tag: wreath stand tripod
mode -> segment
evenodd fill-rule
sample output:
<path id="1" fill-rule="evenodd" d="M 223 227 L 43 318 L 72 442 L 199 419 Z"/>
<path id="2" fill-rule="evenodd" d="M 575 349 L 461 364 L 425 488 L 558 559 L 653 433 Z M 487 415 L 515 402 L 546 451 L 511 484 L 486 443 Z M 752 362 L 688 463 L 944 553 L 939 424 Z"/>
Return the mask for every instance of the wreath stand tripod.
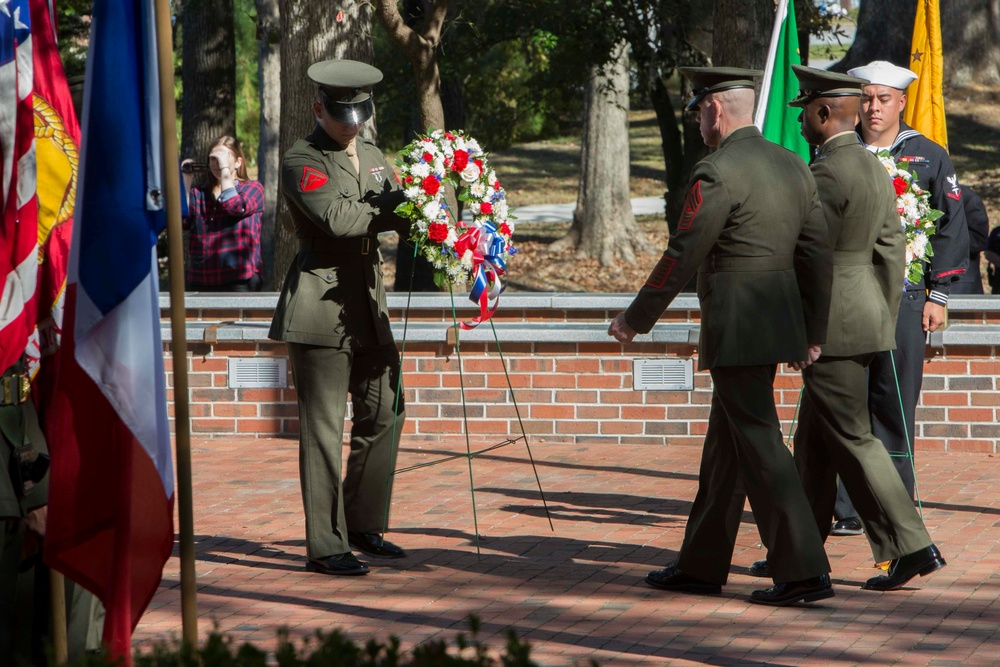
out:
<path id="1" fill-rule="evenodd" d="M 384 516 L 383 535 L 387 530 L 390 496 L 388 492 L 395 477 L 401 474 L 463 459 L 467 462 L 477 557 L 481 555 L 473 466 L 473 459 L 510 445 L 523 442 L 530 462 L 541 500 L 550 529 L 555 530 L 520 413 L 499 340 L 493 321 L 489 321 L 500 362 L 517 419 L 520 435 L 509 436 L 481 449 L 473 450 L 470 440 L 460 336 L 461 327 L 456 311 L 454 293 L 449 283 L 451 303 L 452 322 L 447 333 L 447 342 L 453 342 L 458 363 L 459 386 L 462 404 L 462 416 L 465 452 L 441 457 L 436 459 L 394 470 L 387 477 L 386 505 Z M 401 369 L 405 356 L 407 327 L 410 319 L 411 290 L 408 294 L 404 315 L 404 325 L 400 356 Z M 397 386 L 394 407 L 394 421 L 398 416 L 398 409 L 403 385 L 401 381 Z M 393 436 L 392 457 L 395 461 L 398 450 L 397 435 Z M 414 269 L 420 247 L 414 246 Z M 393 434 L 400 433 L 393 423 Z M 411 271 L 411 286 L 414 279 Z"/>

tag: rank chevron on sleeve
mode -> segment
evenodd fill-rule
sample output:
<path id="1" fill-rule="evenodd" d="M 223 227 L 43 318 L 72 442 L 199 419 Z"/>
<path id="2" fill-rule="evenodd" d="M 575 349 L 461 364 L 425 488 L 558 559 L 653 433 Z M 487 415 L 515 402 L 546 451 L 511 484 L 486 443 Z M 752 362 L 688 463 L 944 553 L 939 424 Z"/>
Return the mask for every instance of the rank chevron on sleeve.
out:
<path id="1" fill-rule="evenodd" d="M 308 166 L 304 166 L 300 183 L 300 190 L 304 192 L 308 192 L 319 188 L 326 184 L 329 180 L 327 175 L 314 168 Z"/>

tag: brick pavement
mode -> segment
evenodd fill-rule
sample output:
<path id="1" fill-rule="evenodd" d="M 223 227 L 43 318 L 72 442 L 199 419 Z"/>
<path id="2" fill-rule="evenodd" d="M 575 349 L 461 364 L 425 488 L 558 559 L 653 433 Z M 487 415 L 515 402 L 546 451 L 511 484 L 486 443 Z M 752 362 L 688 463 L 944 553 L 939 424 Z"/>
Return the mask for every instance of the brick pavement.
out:
<path id="1" fill-rule="evenodd" d="M 451 640 L 474 612 L 483 621 L 480 637 L 499 650 L 509 626 L 531 642 L 533 658 L 544 665 L 570 665 L 593 659 L 604 665 L 1000 665 L 999 457 L 970 453 L 919 453 L 918 468 L 927 525 L 950 566 L 902 591 L 880 594 L 858 589 L 873 572 L 868 544 L 862 537 L 831 538 L 828 545 L 837 597 L 815 605 L 778 609 L 747 604 L 746 595 L 769 582 L 748 576 L 746 568 L 763 555 L 748 511 L 736 547 L 732 577 L 720 597 L 671 594 L 644 586 L 644 573 L 670 561 L 680 543 L 696 483 L 700 450 L 694 447 L 530 442 L 556 530 L 549 529 L 523 443 L 514 444 L 474 460 L 481 556 L 476 554 L 466 459 L 399 475 L 392 507 L 394 525 L 387 537 L 410 551 L 405 561 L 373 561 L 373 573 L 364 577 L 336 578 L 304 572 L 304 532 L 297 476 L 297 442 L 284 439 L 229 438 L 194 441 L 195 519 L 201 636 L 215 624 L 235 638 L 273 648 L 277 627 L 289 626 L 293 638 L 338 626 L 356 641 L 397 635 L 405 647 L 432 638 Z M 134 635 L 136 646 L 180 634 L 179 562 L 169 560 L 160 589 Z M 464 452 L 463 441 L 428 446 L 404 441 L 399 466 L 422 462 L 446 452 Z"/>

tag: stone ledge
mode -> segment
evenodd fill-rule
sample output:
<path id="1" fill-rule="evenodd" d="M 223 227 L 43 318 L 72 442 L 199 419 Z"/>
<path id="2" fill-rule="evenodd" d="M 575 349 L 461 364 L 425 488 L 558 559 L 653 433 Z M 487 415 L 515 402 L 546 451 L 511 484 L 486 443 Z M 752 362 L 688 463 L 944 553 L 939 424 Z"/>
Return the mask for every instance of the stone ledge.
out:
<path id="1" fill-rule="evenodd" d="M 607 333 L 607 322 L 499 322 L 494 323 L 497 339 L 503 342 L 611 343 Z M 502 297 L 502 308 L 512 310 L 623 311 L 634 297 L 630 294 L 561 293 L 516 293 Z M 205 321 L 189 320 L 186 325 L 187 341 L 198 342 L 227 341 L 266 341 L 270 322 L 262 320 Z M 185 299 L 186 311 L 234 311 L 235 316 L 246 310 L 271 311 L 277 303 L 278 293 L 236 294 L 187 293 Z M 949 345 L 1000 346 L 1000 324 L 979 324 L 963 323 L 952 325 L 931 335 L 930 347 L 941 348 Z M 387 298 L 390 309 L 397 311 L 438 312 L 447 317 L 453 308 L 452 295 L 435 293 L 388 293 Z M 636 342 L 697 344 L 699 332 L 698 322 L 665 322 L 656 325 L 650 333 L 637 336 Z M 451 326 L 442 322 L 411 321 L 406 327 L 406 340 L 424 342 L 448 342 Z M 950 312 L 1000 312 L 1000 296 L 955 295 L 949 300 Z M 484 324 L 473 330 L 460 332 L 461 340 L 487 342 L 494 339 L 493 327 Z M 669 307 L 670 311 L 698 311 L 698 300 L 694 294 L 678 296 Z M 462 318 L 472 317 L 476 309 L 463 294 L 455 296 L 454 306 Z M 167 318 L 169 311 L 169 295 L 160 294 L 160 306 L 163 312 L 162 337 L 166 342 L 172 338 Z M 396 320 L 391 326 L 397 341 L 403 339 L 404 323 Z"/>
<path id="2" fill-rule="evenodd" d="M 470 342 L 489 342 L 494 340 L 494 327 L 498 341 L 509 343 L 614 343 L 607 333 L 607 323 L 558 323 L 538 322 L 534 323 L 496 323 L 493 328 L 487 323 L 468 331 L 460 331 L 460 340 Z M 269 322 L 188 322 L 185 328 L 187 341 L 192 343 L 209 342 L 259 342 L 268 340 Z M 648 334 L 642 334 L 636 337 L 636 342 L 697 344 L 699 332 L 698 323 L 667 323 L 658 325 Z M 453 327 L 441 323 L 413 322 L 406 325 L 405 338 L 411 342 L 450 342 L 448 334 Z M 404 323 L 392 323 L 392 332 L 398 343 L 404 338 Z M 164 341 L 171 341 L 171 329 L 168 322 L 161 325 L 161 336 Z"/>
<path id="3" fill-rule="evenodd" d="M 630 304 L 634 296 L 630 294 L 594 293 L 513 293 L 502 296 L 501 307 L 507 309 L 542 310 L 562 309 L 571 310 L 580 309 L 589 310 L 600 309 L 623 310 Z M 211 309 L 216 310 L 273 310 L 277 305 L 278 293 L 235 294 L 227 293 L 191 293 L 185 295 L 185 306 L 187 310 Z M 395 310 L 405 309 L 409 303 L 410 309 L 450 311 L 452 307 L 452 295 L 441 293 L 418 293 L 410 294 L 390 292 L 386 295 L 389 308 Z M 670 306 L 669 310 L 699 310 L 698 298 L 693 294 L 680 295 Z M 454 294 L 454 307 L 473 309 L 478 308 L 468 300 L 465 292 Z M 169 294 L 160 293 L 160 309 L 168 312 L 170 305 Z"/>
<path id="4" fill-rule="evenodd" d="M 930 346 L 934 348 L 941 348 L 951 345 L 989 346 L 1000 345 L 1000 325 L 984 324 L 954 324 L 931 334 Z"/>

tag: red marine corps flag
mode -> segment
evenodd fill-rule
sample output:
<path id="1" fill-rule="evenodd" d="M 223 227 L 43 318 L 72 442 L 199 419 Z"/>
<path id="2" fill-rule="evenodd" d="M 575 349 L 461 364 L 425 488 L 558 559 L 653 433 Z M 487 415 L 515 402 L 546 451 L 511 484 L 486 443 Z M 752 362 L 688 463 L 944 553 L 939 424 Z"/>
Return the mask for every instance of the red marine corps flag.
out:
<path id="1" fill-rule="evenodd" d="M 56 44 L 53 24 L 46 0 L 30 0 L 34 71 L 33 107 L 37 186 L 39 262 L 37 288 L 37 325 L 29 340 L 26 356 L 36 405 L 43 416 L 52 392 L 54 354 L 61 340 L 68 262 L 79 175 L 79 125 Z"/>

